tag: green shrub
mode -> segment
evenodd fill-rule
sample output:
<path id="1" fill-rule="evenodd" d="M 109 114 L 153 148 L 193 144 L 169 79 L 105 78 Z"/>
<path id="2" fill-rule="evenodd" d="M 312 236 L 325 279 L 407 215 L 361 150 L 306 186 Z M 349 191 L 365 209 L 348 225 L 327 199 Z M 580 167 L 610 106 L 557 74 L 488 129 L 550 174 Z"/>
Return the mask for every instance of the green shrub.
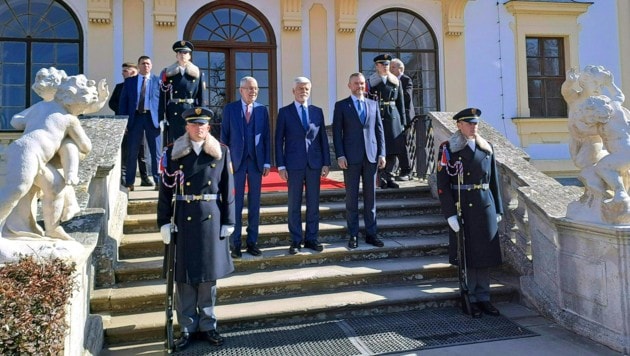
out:
<path id="1" fill-rule="evenodd" d="M 23 257 L 17 262 L 7 264 L 0 269 L 0 355 L 62 355 L 64 350 L 64 340 L 67 328 L 66 317 L 66 307 L 74 289 L 74 281 L 72 277 L 75 270 L 75 263 L 69 264 L 57 258 L 37 262 L 33 257 Z"/>

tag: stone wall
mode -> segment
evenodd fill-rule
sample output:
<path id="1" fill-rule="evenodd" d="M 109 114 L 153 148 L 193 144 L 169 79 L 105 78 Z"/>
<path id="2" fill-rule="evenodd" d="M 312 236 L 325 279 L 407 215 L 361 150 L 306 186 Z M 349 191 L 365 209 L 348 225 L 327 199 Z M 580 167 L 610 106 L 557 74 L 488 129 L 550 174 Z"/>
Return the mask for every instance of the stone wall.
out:
<path id="1" fill-rule="evenodd" d="M 568 204 L 579 199 L 582 194 L 582 187 L 564 186 L 536 169 L 525 152 L 509 143 L 502 134 L 482 121 L 479 128 L 480 134 L 494 145 L 501 178 L 503 202 L 506 213 L 500 226 L 502 249 L 505 262 L 520 274 L 520 289 L 523 302 L 567 328 L 626 354 L 630 351 L 630 247 L 630 226 L 597 225 L 566 219 L 566 211 Z M 452 117 L 453 113 L 431 112 L 435 148 L 434 153 L 437 160 L 437 147 L 457 129 Z"/>

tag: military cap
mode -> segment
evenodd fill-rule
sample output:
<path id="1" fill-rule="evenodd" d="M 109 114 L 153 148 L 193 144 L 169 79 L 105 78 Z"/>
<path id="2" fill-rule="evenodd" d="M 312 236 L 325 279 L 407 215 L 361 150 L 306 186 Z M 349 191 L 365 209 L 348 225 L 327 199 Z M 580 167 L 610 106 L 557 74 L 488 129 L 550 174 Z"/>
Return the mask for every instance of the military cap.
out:
<path id="1" fill-rule="evenodd" d="M 481 110 L 480 110 L 476 108 L 469 108 L 462 110 L 453 116 L 453 119 L 457 121 L 457 122 L 462 121 L 475 123 L 479 122 L 479 118 L 481 114 Z"/>
<path id="2" fill-rule="evenodd" d="M 182 118 L 184 118 L 187 123 L 209 123 L 213 116 L 213 112 L 207 108 L 197 107 L 186 110 L 182 113 Z"/>
<path id="3" fill-rule="evenodd" d="M 174 43 L 172 47 L 174 52 L 181 52 L 179 51 L 187 52 L 191 52 L 195 49 L 194 48 L 193 44 L 190 42 L 185 40 L 181 40 Z"/>
<path id="4" fill-rule="evenodd" d="M 389 64 L 390 62 L 393 58 L 391 55 L 387 54 L 381 54 L 373 58 L 375 63 Z"/>

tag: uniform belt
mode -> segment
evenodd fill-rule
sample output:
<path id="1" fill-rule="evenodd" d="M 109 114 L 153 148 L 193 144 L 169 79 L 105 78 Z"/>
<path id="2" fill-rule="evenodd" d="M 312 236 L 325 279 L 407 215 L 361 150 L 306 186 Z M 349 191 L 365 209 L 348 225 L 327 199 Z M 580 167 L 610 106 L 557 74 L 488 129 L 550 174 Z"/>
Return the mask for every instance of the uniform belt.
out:
<path id="1" fill-rule="evenodd" d="M 458 189 L 458 186 L 461 191 L 462 190 L 488 190 L 489 188 L 489 184 L 487 183 L 483 183 L 481 184 L 466 184 L 458 185 L 460 186 L 453 184 L 451 185 L 451 189 Z"/>
<path id="2" fill-rule="evenodd" d="M 380 102 L 380 104 L 381 106 L 386 105 L 395 106 L 396 104 L 396 102 L 394 101 L 382 101 L 384 102 Z"/>
<path id="3" fill-rule="evenodd" d="M 150 110 L 136 110 L 136 114 L 150 114 Z"/>
<path id="4" fill-rule="evenodd" d="M 199 195 L 176 195 L 176 200 L 183 201 L 208 201 L 217 200 L 217 194 L 201 194 Z"/>
<path id="5" fill-rule="evenodd" d="M 194 99 L 170 99 L 170 103 L 185 103 L 192 104 L 194 103 Z"/>

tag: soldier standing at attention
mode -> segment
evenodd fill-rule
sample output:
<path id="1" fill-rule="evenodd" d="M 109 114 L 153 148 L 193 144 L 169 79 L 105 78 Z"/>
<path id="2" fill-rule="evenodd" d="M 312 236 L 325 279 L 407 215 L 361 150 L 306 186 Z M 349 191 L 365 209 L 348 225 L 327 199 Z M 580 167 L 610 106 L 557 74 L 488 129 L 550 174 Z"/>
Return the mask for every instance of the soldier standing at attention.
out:
<path id="1" fill-rule="evenodd" d="M 406 145 L 404 131 L 407 121 L 402 87 L 398 78 L 390 72 L 390 62 L 393 58 L 388 54 L 382 54 L 374 58 L 376 72 L 371 75 L 368 80 L 369 93 L 369 97 L 378 102 L 383 126 L 386 149 L 386 165 L 384 169 L 380 171 L 380 175 L 379 184 L 381 188 L 399 188 L 399 186 L 394 180 L 394 173 L 399 156 L 400 158 L 406 157 Z"/>
<path id="2" fill-rule="evenodd" d="M 438 159 L 439 163 L 437 175 L 438 194 L 441 202 L 442 212 L 451 228 L 449 232 L 449 259 L 451 264 L 459 264 L 457 252 L 457 233 L 462 228 L 465 239 L 466 273 L 472 317 L 479 318 L 483 313 L 497 317 L 500 313 L 490 302 L 490 287 L 489 268 L 500 265 L 502 261 L 498 230 L 498 224 L 501 220 L 503 209 L 499 186 L 499 179 L 492 145 L 477 133 L 481 110 L 474 108 L 468 108 L 457 113 L 453 118 L 457 123 L 458 130 L 446 141 L 440 145 Z M 458 210 L 461 210 L 462 227 L 458 220 Z M 456 208 L 459 202 L 460 209 Z"/>
<path id="3" fill-rule="evenodd" d="M 182 117 L 182 113 L 186 110 L 195 107 L 208 107 L 208 95 L 207 86 L 204 73 L 195 65 L 191 62 L 192 54 L 194 47 L 192 43 L 188 41 L 182 40 L 174 43 L 172 49 L 176 54 L 177 62 L 164 69 L 161 74 L 161 86 L 159 110 L 159 120 L 165 120 L 167 135 L 163 140 L 165 145 L 172 142 L 184 134 L 186 122 Z"/>

